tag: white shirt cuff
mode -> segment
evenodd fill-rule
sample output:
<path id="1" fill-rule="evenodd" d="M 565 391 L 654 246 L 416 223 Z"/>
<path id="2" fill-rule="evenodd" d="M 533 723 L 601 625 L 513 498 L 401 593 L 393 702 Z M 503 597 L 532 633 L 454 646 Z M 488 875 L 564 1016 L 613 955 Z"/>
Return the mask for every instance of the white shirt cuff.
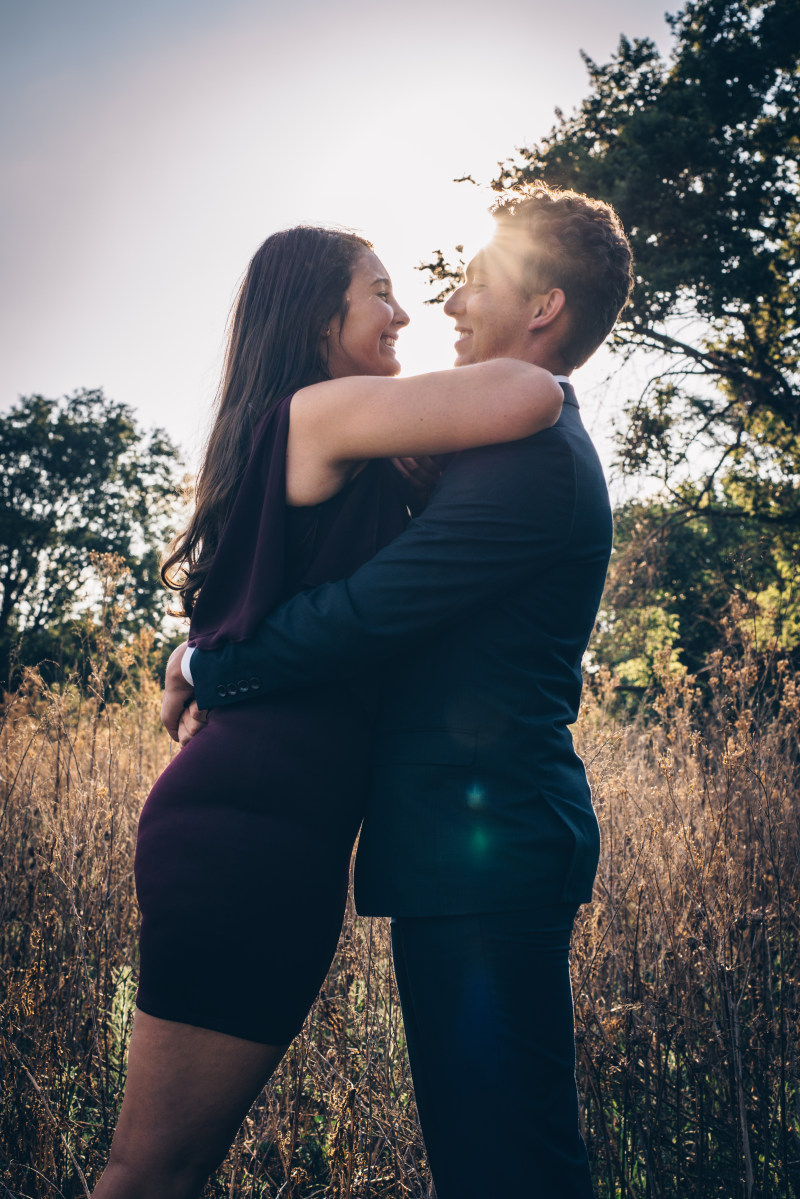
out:
<path id="1" fill-rule="evenodd" d="M 194 687 L 194 681 L 192 676 L 190 662 L 196 647 L 187 647 L 181 660 L 181 668 L 183 676 L 190 685 Z"/>

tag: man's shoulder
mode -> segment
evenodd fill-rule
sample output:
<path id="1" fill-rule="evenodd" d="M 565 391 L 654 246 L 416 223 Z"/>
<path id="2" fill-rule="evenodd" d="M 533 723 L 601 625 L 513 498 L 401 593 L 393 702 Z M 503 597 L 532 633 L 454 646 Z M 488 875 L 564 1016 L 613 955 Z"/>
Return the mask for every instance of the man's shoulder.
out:
<path id="1" fill-rule="evenodd" d="M 593 454 L 594 446 L 580 419 L 576 409 L 565 410 L 554 425 L 522 439 L 465 450 L 454 456 L 448 470 L 455 465 L 462 469 L 474 470 L 483 467 L 490 469 L 500 468 L 529 470 L 535 465 L 537 469 L 560 469 L 567 460 L 579 459 L 586 454 Z"/>
<path id="2" fill-rule="evenodd" d="M 526 521 L 537 522 L 558 513 L 560 520 L 568 520 L 574 506 L 580 471 L 576 466 L 575 449 L 563 431 L 554 427 L 525 439 L 462 451 L 446 467 L 425 510 L 430 517 L 443 512 L 466 514 L 470 517 L 497 517 L 503 512 L 523 514 Z"/>
<path id="3" fill-rule="evenodd" d="M 461 473 L 482 474 L 504 470 L 516 471 L 521 470 L 529 471 L 535 462 L 548 463 L 553 456 L 562 459 L 575 453 L 570 438 L 558 424 L 530 436 L 514 441 L 493 444 L 464 450 L 455 455 L 442 476 L 456 477 Z"/>
<path id="4" fill-rule="evenodd" d="M 521 440 L 461 451 L 447 466 L 434 493 L 441 505 L 462 505 L 469 502 L 497 504 L 519 511 L 524 509 L 546 519 L 571 520 L 577 510 L 595 506 L 604 507 L 608 504 L 607 486 L 599 456 L 575 409 L 570 408 L 554 426 Z"/>

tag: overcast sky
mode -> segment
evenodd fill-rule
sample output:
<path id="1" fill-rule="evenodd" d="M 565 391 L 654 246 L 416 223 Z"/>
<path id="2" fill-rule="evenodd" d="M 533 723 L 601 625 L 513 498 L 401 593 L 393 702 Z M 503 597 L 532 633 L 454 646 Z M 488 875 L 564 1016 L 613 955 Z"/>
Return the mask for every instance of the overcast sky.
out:
<path id="1" fill-rule="evenodd" d="M 406 373 L 452 363 L 452 324 L 438 309 L 422 308 L 428 291 L 414 266 L 434 248 L 479 244 L 485 223 L 486 194 L 451 180 L 466 173 L 487 184 L 501 160 L 550 131 L 556 106 L 570 112 L 589 90 L 580 50 L 605 63 L 622 35 L 653 38 L 665 54 L 671 45 L 663 0 L 563 0 L 545 5 L 528 0 L 406 0 L 401 6 L 353 0 L 338 5 L 309 0 L 24 0 L 2 0 L 0 92 L 5 116 L 0 131 L 4 171 L 0 188 L 0 276 L 3 346 L 0 362 L 0 409 L 32 391 L 53 397 L 95 385 L 134 407 L 143 426 L 165 426 L 193 460 L 203 438 L 219 372 L 225 325 L 236 286 L 253 251 L 270 232 L 294 223 L 316 221 L 355 227 L 372 239 L 413 319 L 397 350 Z M 609 365 L 606 357 L 575 376 L 588 421 L 603 444 L 617 384 L 599 385 Z"/>

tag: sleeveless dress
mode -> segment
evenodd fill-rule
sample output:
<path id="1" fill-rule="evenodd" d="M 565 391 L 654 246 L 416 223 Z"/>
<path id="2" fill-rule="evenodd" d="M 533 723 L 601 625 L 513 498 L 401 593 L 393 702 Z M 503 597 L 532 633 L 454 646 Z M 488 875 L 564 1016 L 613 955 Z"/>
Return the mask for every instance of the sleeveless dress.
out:
<path id="1" fill-rule="evenodd" d="M 153 1016 L 216 1030 L 267 1044 L 286 1044 L 297 1034 L 327 972 L 337 944 L 346 899 L 351 852 L 365 806 L 371 725 L 377 702 L 376 681 L 361 677 L 211 710 L 207 727 L 181 750 L 157 780 L 141 812 L 135 862 L 136 888 L 141 911 L 139 1009 Z M 254 447 L 213 562 L 197 601 L 189 641 L 205 649 L 250 636 L 271 607 L 300 590 L 350 574 L 404 528 L 408 517 L 397 474 L 388 462 L 372 461 L 333 498 L 312 508 L 290 508 L 285 501 L 285 460 L 291 397 L 285 398 L 261 421 L 254 434 Z"/>

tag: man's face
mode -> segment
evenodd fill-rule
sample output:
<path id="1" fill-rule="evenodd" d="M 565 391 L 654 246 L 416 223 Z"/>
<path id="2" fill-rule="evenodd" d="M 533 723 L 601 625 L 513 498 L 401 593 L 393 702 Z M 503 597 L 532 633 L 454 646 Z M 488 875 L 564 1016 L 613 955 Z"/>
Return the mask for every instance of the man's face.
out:
<path id="1" fill-rule="evenodd" d="M 531 301 L 522 291 L 520 279 L 520 249 L 517 237 L 500 231 L 493 239 L 467 266 L 465 282 L 448 297 L 444 305 L 444 312 L 455 319 L 458 338 L 455 344 L 457 367 L 500 357 L 529 358 L 532 338 L 529 328 Z"/>

